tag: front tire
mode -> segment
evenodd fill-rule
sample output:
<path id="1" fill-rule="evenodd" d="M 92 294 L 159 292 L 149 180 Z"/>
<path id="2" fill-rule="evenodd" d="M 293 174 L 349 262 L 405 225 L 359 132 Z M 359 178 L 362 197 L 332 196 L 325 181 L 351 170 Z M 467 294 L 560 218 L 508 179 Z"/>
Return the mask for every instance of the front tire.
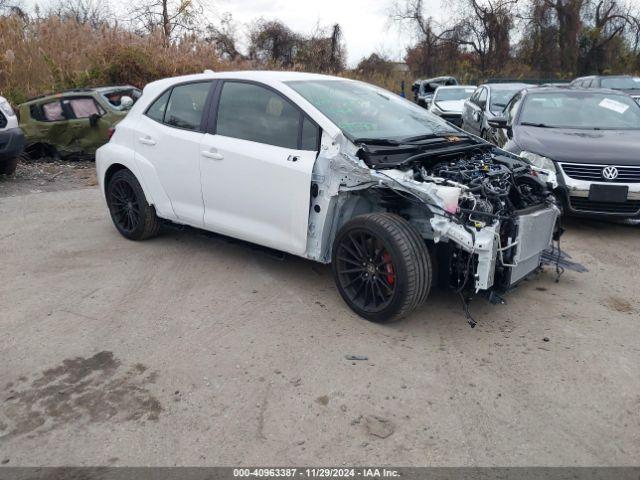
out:
<path id="1" fill-rule="evenodd" d="M 433 272 L 430 256 L 424 241 L 414 227 L 400 216 L 389 213 L 372 213 L 356 217 L 345 224 L 338 233 L 333 243 L 332 264 L 334 277 L 339 293 L 347 304 L 355 313 L 368 320 L 381 323 L 397 320 L 409 314 L 419 305 L 425 302 L 431 287 Z"/>
<path id="2" fill-rule="evenodd" d="M 131 171 L 123 169 L 116 172 L 110 179 L 106 188 L 106 198 L 112 220 L 117 230 L 126 238 L 133 240 L 143 240 L 158 235 L 160 228 L 160 221 L 156 215 L 154 207 L 148 204 L 143 191 L 138 181 Z"/>

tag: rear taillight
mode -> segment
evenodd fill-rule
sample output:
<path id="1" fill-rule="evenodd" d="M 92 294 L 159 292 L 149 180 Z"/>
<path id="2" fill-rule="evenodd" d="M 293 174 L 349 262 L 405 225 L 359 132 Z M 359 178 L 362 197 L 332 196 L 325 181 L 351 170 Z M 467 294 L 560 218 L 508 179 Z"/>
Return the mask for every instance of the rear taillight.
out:
<path id="1" fill-rule="evenodd" d="M 108 139 L 110 140 L 113 136 L 116 130 L 115 127 L 110 127 L 108 130 Z"/>

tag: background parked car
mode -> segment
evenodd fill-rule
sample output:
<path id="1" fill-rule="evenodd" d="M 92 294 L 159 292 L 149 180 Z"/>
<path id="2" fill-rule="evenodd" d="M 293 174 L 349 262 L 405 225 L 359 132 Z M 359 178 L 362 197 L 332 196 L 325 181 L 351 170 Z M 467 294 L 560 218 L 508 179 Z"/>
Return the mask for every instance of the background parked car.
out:
<path id="1" fill-rule="evenodd" d="M 514 96 L 505 110 L 505 118 L 491 121 L 493 125 L 500 128 L 497 135 L 499 144 L 506 150 L 526 158 L 535 166 L 552 171 L 551 177 L 556 176 L 559 185 L 555 192 L 564 205 L 566 213 L 583 215 L 631 218 L 640 216 L 640 107 L 633 99 L 621 92 L 602 89 L 576 89 L 543 87 L 523 90 Z"/>
<path id="2" fill-rule="evenodd" d="M 464 106 L 462 116 L 462 128 L 471 133 L 480 136 L 489 141 L 494 141 L 493 135 L 494 131 L 489 124 L 489 121 L 501 116 L 504 108 L 513 96 L 528 85 L 523 83 L 509 83 L 497 84 L 486 84 L 480 85 L 470 98 L 464 102 Z"/>
<path id="3" fill-rule="evenodd" d="M 16 168 L 19 156 L 23 152 L 25 142 L 23 133 L 19 127 L 17 118 L 10 104 L 4 97 L 0 97 L 0 174 L 12 174 Z"/>
<path id="4" fill-rule="evenodd" d="M 456 78 L 449 76 L 444 76 L 423 80 L 421 82 L 418 91 L 416 102 L 421 106 L 425 108 L 429 108 L 434 93 L 437 88 L 441 86 L 449 86 L 458 85 L 458 82 Z"/>
<path id="5" fill-rule="evenodd" d="M 108 141 L 110 130 L 126 115 L 128 110 L 141 95 L 140 89 L 129 86 L 105 87 L 69 91 L 58 94 L 38 97 L 19 105 L 20 123 L 27 140 L 27 150 L 30 154 L 43 155 L 93 155 L 96 149 Z"/>
<path id="6" fill-rule="evenodd" d="M 457 126 L 461 126 L 462 122 L 462 113 L 464 106 L 464 102 L 476 91 L 476 86 L 468 85 L 463 86 L 442 86 L 437 88 L 434 94 L 429 110 L 440 117 Z"/>
<path id="7" fill-rule="evenodd" d="M 633 97 L 636 101 L 640 102 L 640 78 L 638 77 L 627 75 L 608 75 L 604 76 L 590 76 L 578 78 L 571 82 L 571 87 L 592 88 L 604 88 L 621 91 Z"/>

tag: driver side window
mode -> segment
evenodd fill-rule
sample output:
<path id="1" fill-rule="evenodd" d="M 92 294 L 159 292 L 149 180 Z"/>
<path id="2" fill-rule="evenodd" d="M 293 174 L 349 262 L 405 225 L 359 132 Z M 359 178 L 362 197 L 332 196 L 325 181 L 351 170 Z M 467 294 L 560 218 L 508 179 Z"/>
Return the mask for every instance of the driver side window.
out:
<path id="1" fill-rule="evenodd" d="M 225 81 L 220 96 L 218 108 L 215 134 L 286 148 L 314 151 L 318 149 L 320 128 L 288 100 L 281 95 L 267 88 L 251 83 L 231 81 Z"/>

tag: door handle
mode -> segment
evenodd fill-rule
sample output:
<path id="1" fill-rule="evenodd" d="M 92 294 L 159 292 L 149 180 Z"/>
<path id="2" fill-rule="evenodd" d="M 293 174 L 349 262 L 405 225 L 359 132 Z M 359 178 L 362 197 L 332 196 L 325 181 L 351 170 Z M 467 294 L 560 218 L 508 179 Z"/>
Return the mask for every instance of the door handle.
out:
<path id="1" fill-rule="evenodd" d="M 201 151 L 202 156 L 203 156 L 210 159 L 217 160 L 223 160 L 225 156 L 215 151 L 212 151 L 208 150 L 206 151 Z"/>
<path id="2" fill-rule="evenodd" d="M 149 137 L 140 137 L 139 140 L 140 143 L 147 145 L 152 146 L 156 145 L 156 141 Z"/>

